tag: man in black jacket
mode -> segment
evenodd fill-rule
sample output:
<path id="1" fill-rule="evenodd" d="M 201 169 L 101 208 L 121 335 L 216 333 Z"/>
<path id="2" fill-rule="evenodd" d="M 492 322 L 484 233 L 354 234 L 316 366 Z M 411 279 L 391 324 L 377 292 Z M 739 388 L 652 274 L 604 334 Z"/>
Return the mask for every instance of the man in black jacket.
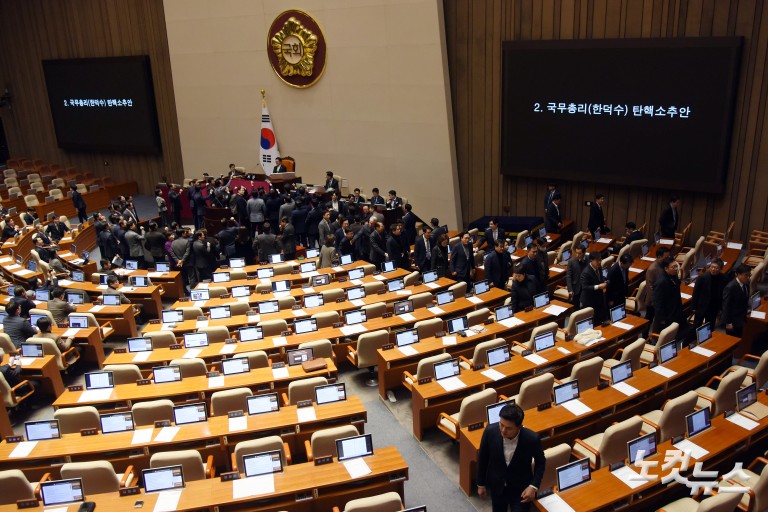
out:
<path id="1" fill-rule="evenodd" d="M 431 239 L 432 228 L 426 224 L 422 226 L 422 236 L 415 240 L 414 247 L 414 261 L 416 265 L 420 270 L 423 273 L 431 269 L 431 250 L 435 247 Z"/>
<path id="2" fill-rule="evenodd" d="M 504 229 L 498 224 L 498 220 L 494 217 L 489 220 L 489 225 L 484 234 L 484 244 L 478 248 L 484 249 L 489 253 L 494 246 L 497 240 L 505 241 L 506 236 Z"/>
<path id="3" fill-rule="evenodd" d="M 78 191 L 76 185 L 71 185 L 73 206 L 77 211 L 78 218 L 80 223 L 86 222 L 87 218 L 86 209 L 87 207 L 85 201 L 82 196 Z"/>
<path id="4" fill-rule="evenodd" d="M 281 219 L 281 234 L 279 238 L 280 246 L 285 259 L 287 261 L 295 259 L 296 253 L 296 244 L 297 242 L 295 229 L 289 218 L 286 216 Z"/>
<path id="5" fill-rule="evenodd" d="M 525 309 L 534 305 L 533 297 L 537 294 L 537 285 L 533 277 L 527 273 L 522 265 L 516 264 L 514 272 L 514 278 L 511 289 L 510 303 L 514 312 L 524 311 Z"/>
<path id="6" fill-rule="evenodd" d="M 568 262 L 566 277 L 566 283 L 570 298 L 572 303 L 578 307 L 580 306 L 581 288 L 581 275 L 588 263 L 585 257 L 584 249 L 581 245 L 577 245 L 573 250 L 573 255 Z"/>
<path id="7" fill-rule="evenodd" d="M 450 269 L 456 281 L 465 281 L 469 287 L 474 277 L 475 269 L 475 264 L 470 233 L 464 232 L 461 236 L 460 242 L 451 249 L 451 258 L 449 263 Z"/>
<path id="8" fill-rule="evenodd" d="M 605 201 L 605 197 L 602 193 L 595 196 L 595 201 L 591 204 L 588 223 L 588 229 L 593 236 L 598 229 L 603 234 L 609 231 L 605 224 L 605 217 L 603 207 Z"/>
<path id="9" fill-rule="evenodd" d="M 723 292 L 723 303 L 722 320 L 726 329 L 726 333 L 734 336 L 741 337 L 746 319 L 749 305 L 749 294 L 750 290 L 749 285 L 751 270 L 747 267 L 743 265 L 738 265 L 734 270 L 735 278 L 726 285 Z"/>
<path id="10" fill-rule="evenodd" d="M 631 221 L 626 223 L 625 228 L 625 238 L 623 243 L 619 246 L 612 249 L 614 254 L 618 254 L 624 247 L 629 246 L 632 242 L 643 239 L 643 233 L 637 229 L 636 224 Z"/>
<path id="11" fill-rule="evenodd" d="M 562 219 L 562 214 L 560 210 L 561 196 L 558 192 L 553 197 L 553 198 L 547 210 L 546 219 L 545 223 L 547 232 L 554 233 L 558 233 L 563 224 Z"/>
<path id="12" fill-rule="evenodd" d="M 628 293 L 628 281 L 629 279 L 628 270 L 634 260 L 631 255 L 625 253 L 620 257 L 619 261 L 614 264 L 608 272 L 607 278 L 608 282 L 606 290 L 606 301 L 609 308 L 624 304 Z"/>
<path id="13" fill-rule="evenodd" d="M 678 277 L 679 265 L 672 256 L 666 256 L 661 263 L 662 273 L 654 285 L 653 290 L 653 303 L 655 311 L 653 332 L 659 332 L 673 323 L 679 323 L 677 339 L 685 341 L 688 331 L 688 323 L 683 313 L 682 300 L 680 293 L 680 287 L 681 283 Z"/>
<path id="14" fill-rule="evenodd" d="M 676 230 L 677 230 L 679 223 L 679 209 L 680 201 L 678 196 L 672 195 L 670 198 L 669 204 L 665 207 L 661 214 L 659 219 L 660 233 L 662 237 L 674 239 Z"/>
<path id="15" fill-rule="evenodd" d="M 695 312 L 693 325 L 694 329 L 700 326 L 706 321 L 714 329 L 717 317 L 722 307 L 723 291 L 725 284 L 725 277 L 720 273 L 724 263 L 718 258 L 711 262 L 706 272 L 701 275 L 696 279 L 694 289 L 692 296 L 692 310 Z"/>
<path id="16" fill-rule="evenodd" d="M 506 289 L 510 274 L 510 268 L 512 264 L 511 258 L 509 254 L 505 249 L 505 240 L 499 239 L 494 242 L 494 250 L 487 254 L 484 261 L 485 277 L 496 287 L 500 289 Z"/>
<path id="17" fill-rule="evenodd" d="M 6 218 L 6 223 L 2 231 L 2 235 L 0 239 L 0 243 L 3 243 L 9 239 L 16 236 L 21 233 L 17 228 L 14 221 L 11 217 Z"/>
<path id="18" fill-rule="evenodd" d="M 524 412 L 517 404 L 509 404 L 501 409 L 499 422 L 488 425 L 483 433 L 478 454 L 477 475 L 478 494 L 481 498 L 490 495 L 494 512 L 506 512 L 510 510 L 517 512 L 528 510 L 535 497 L 545 471 L 546 459 L 537 433 L 523 427 Z"/>
<path id="19" fill-rule="evenodd" d="M 375 227 L 369 238 L 370 242 L 369 246 L 370 248 L 370 262 L 375 265 L 377 270 L 381 270 L 381 264 L 389 259 L 389 255 L 387 252 L 386 242 L 384 236 L 384 224 L 380 222 L 376 222 Z"/>
<path id="20" fill-rule="evenodd" d="M 602 323 L 607 317 L 607 312 L 604 294 L 607 284 L 603 278 L 601 266 L 601 253 L 594 251 L 589 254 L 589 263 L 585 268 L 581 275 L 581 308 L 591 307 L 595 310 L 593 316 L 595 325 Z"/>

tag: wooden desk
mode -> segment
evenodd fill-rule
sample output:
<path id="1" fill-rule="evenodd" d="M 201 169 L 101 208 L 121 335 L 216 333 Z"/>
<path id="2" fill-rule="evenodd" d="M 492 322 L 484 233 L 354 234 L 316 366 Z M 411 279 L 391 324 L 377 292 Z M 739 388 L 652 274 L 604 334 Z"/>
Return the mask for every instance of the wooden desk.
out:
<path id="1" fill-rule="evenodd" d="M 288 367 L 288 377 L 275 378 L 271 367 L 254 369 L 247 373 L 225 376 L 223 386 L 210 387 L 206 376 L 189 377 L 177 382 L 143 385 L 130 384 L 116 385 L 108 398 L 81 401 L 81 396 L 88 391 L 66 391 L 53 402 L 54 408 L 88 405 L 102 406 L 106 404 L 125 403 L 129 409 L 133 402 L 168 398 L 178 403 L 193 401 L 209 401 L 212 392 L 241 387 L 248 387 L 255 392 L 286 391 L 289 383 L 295 380 L 318 376 L 335 379 L 338 372 L 333 360 L 326 358 L 327 368 L 309 373 L 305 372 L 300 365 Z"/>
<path id="2" fill-rule="evenodd" d="M 90 327 L 70 330 L 66 328 L 52 327 L 52 332 L 62 337 L 68 337 L 73 339 L 75 344 L 82 348 L 81 356 L 83 360 L 96 363 L 99 367 L 103 367 L 105 356 L 103 344 L 102 340 L 111 334 L 112 330 L 108 327 Z"/>
<path id="3" fill-rule="evenodd" d="M 123 286 L 118 290 L 124 293 L 134 304 L 143 304 L 143 312 L 151 318 L 160 318 L 162 309 L 161 296 L 161 287 L 156 285 L 144 287 L 139 287 Z M 101 296 L 107 285 L 100 285 L 89 282 L 76 282 L 65 279 L 61 279 L 57 282 L 59 286 L 66 289 L 86 291 L 93 299 Z"/>
<path id="4" fill-rule="evenodd" d="M 87 304 L 76 305 L 77 313 L 92 313 L 100 325 L 109 322 L 112 326 L 115 334 L 126 337 L 134 337 L 138 336 L 138 331 L 135 319 L 134 310 L 134 306 L 130 304 L 123 304 L 116 306 L 105 306 L 89 303 Z M 35 307 L 39 309 L 47 310 L 47 302 L 39 302 Z"/>
<path id="5" fill-rule="evenodd" d="M 3 438 L 14 435 L 12 425 L 10 419 L 8 408 L 4 405 L 0 409 L 0 434 Z"/>
<path id="6" fill-rule="evenodd" d="M 526 411 L 526 426 L 540 434 L 544 447 L 553 446 L 561 442 L 572 443 L 576 437 L 584 438 L 602 431 L 614 421 L 620 421 L 636 414 L 642 414 L 661 406 L 667 398 L 677 396 L 704 383 L 710 375 L 717 373 L 730 365 L 732 351 L 740 339 L 717 332 L 703 346 L 717 353 L 710 358 L 693 353 L 687 348 L 680 351 L 675 359 L 667 363 L 665 367 L 677 372 L 670 380 L 645 367 L 636 372 L 627 382 L 640 391 L 632 396 L 627 396 L 611 387 L 601 390 L 594 388 L 582 391 L 580 400 L 593 411 L 577 418 L 563 407 L 552 407 L 543 411 L 532 409 Z M 460 435 L 460 486 L 467 495 L 471 493 L 476 472 L 475 467 L 483 429 L 471 431 L 462 427 Z"/>
<path id="7" fill-rule="evenodd" d="M 129 270 L 120 268 L 115 271 L 120 277 L 141 276 L 149 277 L 153 284 L 162 286 L 164 294 L 167 298 L 179 298 L 184 297 L 186 293 L 182 279 L 181 272 L 177 271 L 163 272 L 159 272 L 144 270 Z"/>
<path id="8" fill-rule="evenodd" d="M 65 197 L 59 200 L 56 200 L 50 203 L 46 203 L 44 198 L 47 194 L 47 191 L 45 195 L 38 194 L 39 205 L 35 206 L 35 210 L 41 219 L 45 218 L 48 213 L 55 212 L 57 216 L 64 215 L 68 217 L 77 217 L 77 212 L 70 197 Z M 82 194 L 83 199 L 91 212 L 105 209 L 110 205 L 111 197 L 107 189 L 102 187 L 93 192 L 87 192 Z"/>
<path id="9" fill-rule="evenodd" d="M 37 392 L 58 397 L 64 392 L 64 386 L 60 371 L 56 362 L 54 356 L 47 355 L 39 358 L 22 358 L 22 366 L 21 375 L 22 379 L 30 379 L 39 380 L 40 382 Z M 2 358 L 2 364 L 8 364 L 10 355 L 6 354 Z"/>

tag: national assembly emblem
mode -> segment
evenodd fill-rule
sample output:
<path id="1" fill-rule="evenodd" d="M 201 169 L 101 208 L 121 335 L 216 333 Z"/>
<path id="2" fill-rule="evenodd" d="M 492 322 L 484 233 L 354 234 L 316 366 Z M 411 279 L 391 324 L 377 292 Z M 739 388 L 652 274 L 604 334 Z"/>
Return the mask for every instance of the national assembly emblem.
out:
<path id="1" fill-rule="evenodd" d="M 316 21 L 305 12 L 297 10 L 290 10 L 282 13 L 274 20 L 268 34 L 268 50 L 269 59 L 273 69 L 280 79 L 289 85 L 301 88 L 305 88 L 314 84 L 323 74 L 326 63 L 326 47 L 324 35 Z"/>

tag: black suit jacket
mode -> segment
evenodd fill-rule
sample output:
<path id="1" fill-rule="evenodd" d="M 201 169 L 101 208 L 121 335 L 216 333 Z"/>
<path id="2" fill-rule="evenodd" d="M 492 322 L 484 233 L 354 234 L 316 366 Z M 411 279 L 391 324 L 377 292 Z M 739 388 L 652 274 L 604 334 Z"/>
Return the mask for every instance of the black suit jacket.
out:
<path id="1" fill-rule="evenodd" d="M 673 208 L 671 204 L 668 204 L 663 210 L 659 219 L 660 230 L 662 237 L 674 238 L 679 222 L 679 212 L 675 211 L 673 214 Z"/>
<path id="2" fill-rule="evenodd" d="M 325 186 L 326 190 L 331 189 L 335 190 L 339 190 L 339 183 L 337 179 L 335 178 L 331 178 L 330 180 L 326 179 Z"/>
<path id="3" fill-rule="evenodd" d="M 735 330 L 740 330 L 743 326 L 745 322 L 748 309 L 749 297 L 749 284 L 746 285 L 747 292 L 745 294 L 741 285 L 735 277 L 725 287 L 723 293 L 723 303 L 722 318 L 723 324 L 733 324 Z"/>
<path id="4" fill-rule="evenodd" d="M 612 307 L 624 304 L 628 291 L 627 283 L 628 277 L 628 271 L 624 271 L 617 261 L 608 272 L 608 284 L 605 295 L 606 301 L 609 307 Z"/>
<path id="5" fill-rule="evenodd" d="M 495 286 L 503 290 L 505 288 L 510 276 L 511 258 L 509 254 L 505 251 L 499 253 L 494 249 L 486 255 L 484 263 L 485 277 Z"/>
<path id="6" fill-rule="evenodd" d="M 593 202 L 590 208 L 589 218 L 588 223 L 588 229 L 592 234 L 599 228 L 604 233 L 605 224 L 605 220 L 604 213 L 601 207 L 595 202 Z"/>
<path id="7" fill-rule="evenodd" d="M 489 228 L 485 230 L 484 236 L 486 247 L 486 251 L 490 253 L 493 250 L 494 246 L 493 231 Z M 505 241 L 506 236 L 505 231 L 500 227 L 497 226 L 497 240 Z"/>
<path id="8" fill-rule="evenodd" d="M 287 172 L 287 170 L 286 166 L 281 164 L 282 165 L 275 165 L 273 168 L 273 174 L 278 173 L 283 173 Z"/>
<path id="9" fill-rule="evenodd" d="M 510 489 L 510 495 L 517 497 L 530 485 L 538 488 L 541 484 L 545 469 L 546 461 L 539 439 L 538 434 L 524 427 L 520 430 L 517 447 L 508 466 L 504 457 L 503 442 L 498 422 L 487 426 L 482 437 L 479 451 L 477 467 L 477 485 L 486 487 L 492 495 L 501 495 L 506 487 Z"/>
<path id="10" fill-rule="evenodd" d="M 568 261 L 566 279 L 567 288 L 569 292 L 573 292 L 575 295 L 579 295 L 581 291 L 581 275 L 588 263 L 587 259 L 580 261 L 574 257 Z"/>
<path id="11" fill-rule="evenodd" d="M 696 279 L 694 290 L 692 296 L 692 308 L 696 313 L 697 317 L 709 316 L 714 318 L 720 310 L 722 305 L 724 282 L 724 277 L 720 274 L 716 277 L 707 272 Z"/>
<path id="12" fill-rule="evenodd" d="M 370 242 L 370 262 L 377 266 L 377 270 L 380 270 L 381 264 L 386 260 L 387 248 L 386 240 L 384 239 L 384 235 L 374 229 L 371 233 L 369 238 Z"/>
<path id="13" fill-rule="evenodd" d="M 456 280 L 468 280 L 470 276 L 470 272 L 475 266 L 473 252 L 471 246 L 467 247 L 466 252 L 461 241 L 451 249 L 450 268 L 452 272 L 456 272 Z M 469 257 L 467 257 L 467 252 L 469 253 Z"/>
<path id="14" fill-rule="evenodd" d="M 688 323 L 683 313 L 682 300 L 680 293 L 680 281 L 670 276 L 663 271 L 661 275 L 653 286 L 653 304 L 655 311 L 654 325 L 659 327 L 659 331 L 674 322 L 678 322 L 681 330 Z"/>
<path id="15" fill-rule="evenodd" d="M 594 287 L 604 282 L 601 269 L 595 271 L 589 263 L 584 269 L 581 275 L 581 308 L 592 307 L 594 310 L 594 324 L 602 322 L 607 316 L 606 304 L 603 290 L 597 289 L 596 291 Z"/>
<path id="16" fill-rule="evenodd" d="M 417 267 L 423 272 L 429 270 L 431 265 L 431 251 L 435 248 L 431 241 L 429 242 L 430 248 L 430 256 L 428 259 L 426 252 L 426 248 L 424 236 L 419 236 L 414 243 L 414 261 Z"/>
<path id="17" fill-rule="evenodd" d="M 551 203 L 547 210 L 546 219 L 546 226 L 547 232 L 557 233 L 559 229 L 559 224 L 562 223 L 562 215 L 559 207 L 555 203 Z"/>
<path id="18" fill-rule="evenodd" d="M 514 312 L 524 311 L 528 306 L 533 306 L 533 297 L 538 293 L 537 285 L 535 281 L 530 275 L 526 275 L 525 279 L 521 282 L 516 279 L 513 280 L 510 302 Z"/>

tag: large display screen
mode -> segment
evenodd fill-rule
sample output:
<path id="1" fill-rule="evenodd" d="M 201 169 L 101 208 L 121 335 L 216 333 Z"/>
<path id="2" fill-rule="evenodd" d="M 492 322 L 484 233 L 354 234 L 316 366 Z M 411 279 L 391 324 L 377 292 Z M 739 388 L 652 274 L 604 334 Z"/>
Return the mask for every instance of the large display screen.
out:
<path id="1" fill-rule="evenodd" d="M 708 192 L 722 192 L 727 171 L 742 44 L 741 38 L 686 38 L 682 39 L 642 39 L 515 42 L 503 42 L 501 173 L 510 175 Z"/>

